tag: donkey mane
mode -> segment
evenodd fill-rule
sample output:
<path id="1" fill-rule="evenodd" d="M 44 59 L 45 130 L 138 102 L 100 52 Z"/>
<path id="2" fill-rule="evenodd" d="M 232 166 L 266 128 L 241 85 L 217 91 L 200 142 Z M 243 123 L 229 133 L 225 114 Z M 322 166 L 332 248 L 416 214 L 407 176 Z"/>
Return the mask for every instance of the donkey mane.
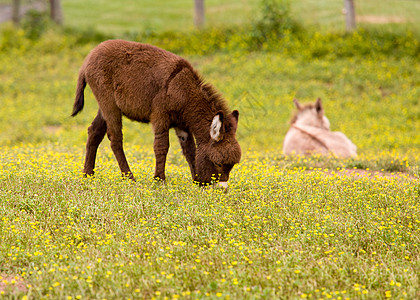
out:
<path id="1" fill-rule="evenodd" d="M 200 80 L 200 84 L 201 88 L 205 94 L 206 94 L 208 103 L 210 107 L 211 111 L 216 111 L 221 110 L 225 112 L 226 114 L 229 111 L 227 107 L 226 102 L 222 95 L 209 83 L 204 82 L 204 81 L 201 77 Z"/>
<path id="2" fill-rule="evenodd" d="M 214 113 L 221 110 L 227 114 L 229 111 L 225 100 L 221 94 L 217 90 L 213 85 L 205 81 L 205 80 L 192 66 L 189 62 L 181 58 L 177 63 L 174 70 L 171 73 L 169 77 L 166 82 L 165 89 L 168 90 L 170 83 L 176 76 L 179 73 L 184 69 L 188 69 L 200 88 L 204 94 L 206 102 L 205 100 L 200 107 L 198 106 L 199 110 L 204 113 L 208 114 L 210 112 Z"/>

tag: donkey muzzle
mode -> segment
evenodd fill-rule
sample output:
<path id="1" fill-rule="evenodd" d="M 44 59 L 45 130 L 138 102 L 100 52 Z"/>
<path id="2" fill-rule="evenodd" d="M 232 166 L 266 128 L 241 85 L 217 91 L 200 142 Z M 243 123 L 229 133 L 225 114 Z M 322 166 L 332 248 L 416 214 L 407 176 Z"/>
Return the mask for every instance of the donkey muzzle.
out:
<path id="1" fill-rule="evenodd" d="M 229 188 L 228 187 L 228 185 L 227 181 L 222 181 L 218 182 L 218 185 L 225 189 Z"/>

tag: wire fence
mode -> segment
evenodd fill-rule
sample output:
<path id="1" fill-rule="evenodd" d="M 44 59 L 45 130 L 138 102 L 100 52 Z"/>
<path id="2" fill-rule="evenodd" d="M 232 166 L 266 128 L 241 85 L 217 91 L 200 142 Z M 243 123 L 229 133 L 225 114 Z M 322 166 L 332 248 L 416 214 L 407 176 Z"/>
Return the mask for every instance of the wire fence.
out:
<path id="1" fill-rule="evenodd" d="M 394 24 L 398 26 L 408 25 L 415 31 L 420 31 L 420 0 L 354 0 L 357 26 L 376 26 L 384 24 Z M 318 24 L 330 28 L 344 28 L 345 19 L 344 0 L 326 0 L 320 1 L 298 0 L 289 0 L 293 16 L 296 20 L 306 24 Z M 21 6 L 20 15 L 22 15 L 31 8 L 46 11 L 49 6 L 49 0 L 18 0 Z M 16 0 L 0 0 L 0 22 L 10 20 L 12 15 L 12 3 Z M 229 9 L 229 4 L 241 2 L 244 7 L 248 7 L 257 1 L 262 0 L 226 0 L 224 5 L 219 9 Z M 215 0 L 206 0 L 206 6 L 211 7 L 217 6 L 219 2 Z M 62 1 L 64 6 L 62 11 L 66 14 L 66 1 Z M 142 1 L 138 0 L 136 5 L 141 6 Z M 129 1 L 121 1 L 122 6 Z M 211 14 L 210 8 L 205 14 Z M 183 0 L 185 1 L 193 3 L 193 0 Z M 147 17 L 140 13 L 143 19 Z M 157 0 L 158 3 L 164 0 Z M 236 10 L 235 14 L 239 13 Z M 116 13 L 117 18 L 119 13 Z"/>

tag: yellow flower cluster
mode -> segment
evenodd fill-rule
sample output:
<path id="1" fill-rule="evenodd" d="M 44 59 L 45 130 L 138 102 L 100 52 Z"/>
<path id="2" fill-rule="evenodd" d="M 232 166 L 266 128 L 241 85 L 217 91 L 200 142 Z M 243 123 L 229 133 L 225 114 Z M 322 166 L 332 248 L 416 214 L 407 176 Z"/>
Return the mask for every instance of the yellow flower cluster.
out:
<path id="1" fill-rule="evenodd" d="M 280 157 L 274 153 L 245 152 L 243 161 L 232 170 L 228 193 L 212 188 L 201 188 L 192 184 L 187 164 L 178 158 L 179 149 L 169 154 L 167 169 L 167 184 L 152 181 L 154 162 L 152 151 L 138 147 L 127 148 L 127 155 L 138 181 L 134 183 L 122 178 L 110 149 L 104 146 L 99 153 L 95 177 L 83 178 L 80 172 L 83 157 L 78 148 L 63 148 L 59 145 L 29 146 L 0 148 L 0 208 L 2 212 L 0 230 L 2 269 L 25 282 L 24 289 L 15 289 L 16 284 L 9 281 L 0 285 L 1 293 L 39 294 L 43 298 L 65 297 L 72 299 L 96 297 L 111 298 L 208 298 L 239 299 L 250 293 L 278 297 L 327 298 L 343 299 L 357 297 L 366 294 L 370 297 L 382 297 L 390 295 L 407 299 L 416 294 L 416 268 L 419 258 L 420 213 L 418 179 L 406 173 L 390 173 L 375 171 L 353 172 L 353 169 L 308 167 L 313 163 L 320 163 L 320 158 Z"/>

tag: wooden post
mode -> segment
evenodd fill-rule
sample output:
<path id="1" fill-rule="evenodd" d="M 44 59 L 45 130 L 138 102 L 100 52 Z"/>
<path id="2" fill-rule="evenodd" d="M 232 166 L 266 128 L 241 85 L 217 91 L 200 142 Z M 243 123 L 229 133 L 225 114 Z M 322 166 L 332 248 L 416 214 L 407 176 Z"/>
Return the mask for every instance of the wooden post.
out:
<path id="1" fill-rule="evenodd" d="M 195 2 L 195 25 L 197 28 L 201 28 L 204 26 L 205 20 L 205 15 L 204 0 L 194 0 Z"/>
<path id="2" fill-rule="evenodd" d="M 61 1 L 59 0 L 50 0 L 50 15 L 52 20 L 59 25 L 62 25 L 63 21 L 62 11 L 61 6 Z"/>
<path id="3" fill-rule="evenodd" d="M 344 0 L 345 9 L 346 17 L 346 29 L 348 32 L 352 31 L 357 28 L 356 27 L 355 13 L 354 4 L 354 0 Z"/>
<path id="4" fill-rule="evenodd" d="M 13 23 L 18 24 L 20 21 L 20 0 L 13 0 L 12 5 L 12 19 Z"/>

